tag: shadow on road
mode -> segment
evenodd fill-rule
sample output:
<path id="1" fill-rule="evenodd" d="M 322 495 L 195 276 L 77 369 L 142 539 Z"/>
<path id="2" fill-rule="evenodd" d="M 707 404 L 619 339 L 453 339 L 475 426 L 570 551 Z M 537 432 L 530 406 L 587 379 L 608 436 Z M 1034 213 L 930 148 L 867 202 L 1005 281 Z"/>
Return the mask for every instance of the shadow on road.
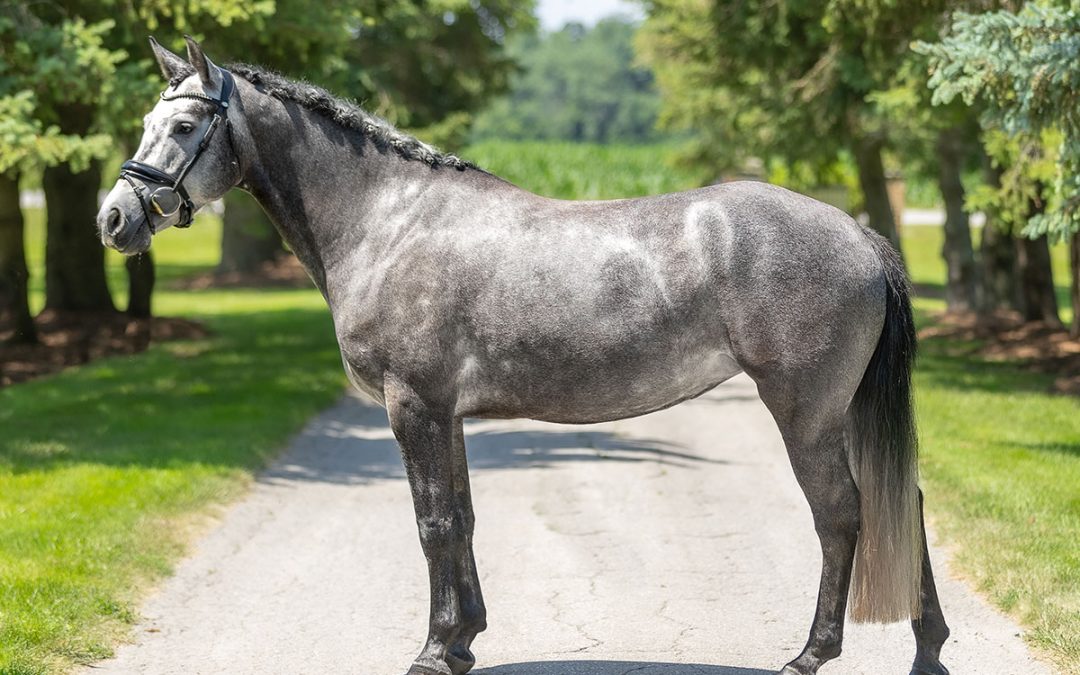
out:
<path id="1" fill-rule="evenodd" d="M 474 675 L 677 675 L 775 675 L 775 671 L 750 668 L 696 664 L 683 664 L 648 662 L 632 662 L 588 660 L 586 661 L 554 661 L 507 664 L 473 671 Z"/>
<path id="2" fill-rule="evenodd" d="M 551 429 L 509 430 L 498 429 L 498 422 L 467 422 L 465 429 L 470 468 L 474 470 L 545 468 L 572 462 L 611 462 L 626 463 L 649 462 L 671 467 L 691 468 L 702 465 L 724 465 L 725 461 L 688 452 L 681 445 L 657 439 L 623 437 L 608 431 L 585 428 L 570 430 L 558 426 Z M 379 480 L 405 479 L 400 454 L 383 409 L 356 399 L 350 399 L 330 416 L 316 423 L 305 432 L 298 445 L 258 479 L 265 482 L 306 480 L 346 484 L 362 484 Z"/>

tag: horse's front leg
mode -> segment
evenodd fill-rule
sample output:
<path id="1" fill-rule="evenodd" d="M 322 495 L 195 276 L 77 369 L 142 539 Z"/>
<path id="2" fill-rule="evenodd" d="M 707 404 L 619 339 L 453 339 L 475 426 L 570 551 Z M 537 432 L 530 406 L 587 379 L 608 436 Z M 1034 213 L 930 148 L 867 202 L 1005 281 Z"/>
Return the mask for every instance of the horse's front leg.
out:
<path id="1" fill-rule="evenodd" d="M 425 645 L 407 675 L 457 675 L 448 664 L 447 655 L 463 629 L 460 552 L 465 548 L 466 531 L 457 502 L 458 495 L 454 488 L 454 417 L 449 407 L 426 401 L 406 385 L 388 380 L 385 390 L 387 409 L 392 429 L 400 446 L 410 486 L 422 548 L 428 564 L 430 588 L 429 634 Z"/>
<path id="2" fill-rule="evenodd" d="M 463 544 L 457 551 L 459 604 L 462 618 L 462 628 L 448 652 L 447 662 L 455 675 L 461 675 L 469 671 L 476 661 L 470 649 L 473 639 L 486 628 L 486 612 L 473 552 L 472 539 L 475 519 L 473 511 L 465 445 L 461 419 L 456 419 L 453 426 L 453 481 L 458 519 L 463 529 Z"/>

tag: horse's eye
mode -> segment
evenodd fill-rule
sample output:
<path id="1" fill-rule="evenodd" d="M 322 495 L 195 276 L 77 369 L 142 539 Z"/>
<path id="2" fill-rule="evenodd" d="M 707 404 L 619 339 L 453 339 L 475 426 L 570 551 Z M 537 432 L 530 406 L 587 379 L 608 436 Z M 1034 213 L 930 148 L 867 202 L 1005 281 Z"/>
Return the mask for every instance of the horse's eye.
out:
<path id="1" fill-rule="evenodd" d="M 189 134 L 194 130 L 194 126 L 188 122 L 178 122 L 174 129 L 174 132 L 179 135 L 185 135 Z"/>

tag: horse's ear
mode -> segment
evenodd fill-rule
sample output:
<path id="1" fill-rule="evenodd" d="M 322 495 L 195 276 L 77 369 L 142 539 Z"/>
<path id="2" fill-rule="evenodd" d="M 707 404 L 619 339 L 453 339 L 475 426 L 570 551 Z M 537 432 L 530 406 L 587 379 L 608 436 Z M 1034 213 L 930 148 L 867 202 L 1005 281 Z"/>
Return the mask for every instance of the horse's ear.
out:
<path id="1" fill-rule="evenodd" d="M 151 36 L 149 40 L 153 53 L 162 73 L 167 80 L 171 80 L 179 75 L 191 67 L 179 56 L 173 53 L 158 43 L 155 38 Z"/>
<path id="2" fill-rule="evenodd" d="M 184 36 L 187 46 L 188 60 L 195 69 L 204 84 L 212 86 L 214 85 L 213 75 L 217 68 L 204 53 L 201 47 L 197 41 L 189 35 Z"/>

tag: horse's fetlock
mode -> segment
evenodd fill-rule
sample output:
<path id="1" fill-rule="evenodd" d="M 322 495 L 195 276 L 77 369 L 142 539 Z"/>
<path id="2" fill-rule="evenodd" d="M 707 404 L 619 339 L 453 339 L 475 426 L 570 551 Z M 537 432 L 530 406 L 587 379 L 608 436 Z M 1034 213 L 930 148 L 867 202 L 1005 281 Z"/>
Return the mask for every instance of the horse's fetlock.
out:
<path id="1" fill-rule="evenodd" d="M 431 635 L 445 645 L 448 645 L 456 638 L 462 627 L 461 615 L 453 608 L 448 607 L 432 614 L 430 621 L 429 628 Z"/>

